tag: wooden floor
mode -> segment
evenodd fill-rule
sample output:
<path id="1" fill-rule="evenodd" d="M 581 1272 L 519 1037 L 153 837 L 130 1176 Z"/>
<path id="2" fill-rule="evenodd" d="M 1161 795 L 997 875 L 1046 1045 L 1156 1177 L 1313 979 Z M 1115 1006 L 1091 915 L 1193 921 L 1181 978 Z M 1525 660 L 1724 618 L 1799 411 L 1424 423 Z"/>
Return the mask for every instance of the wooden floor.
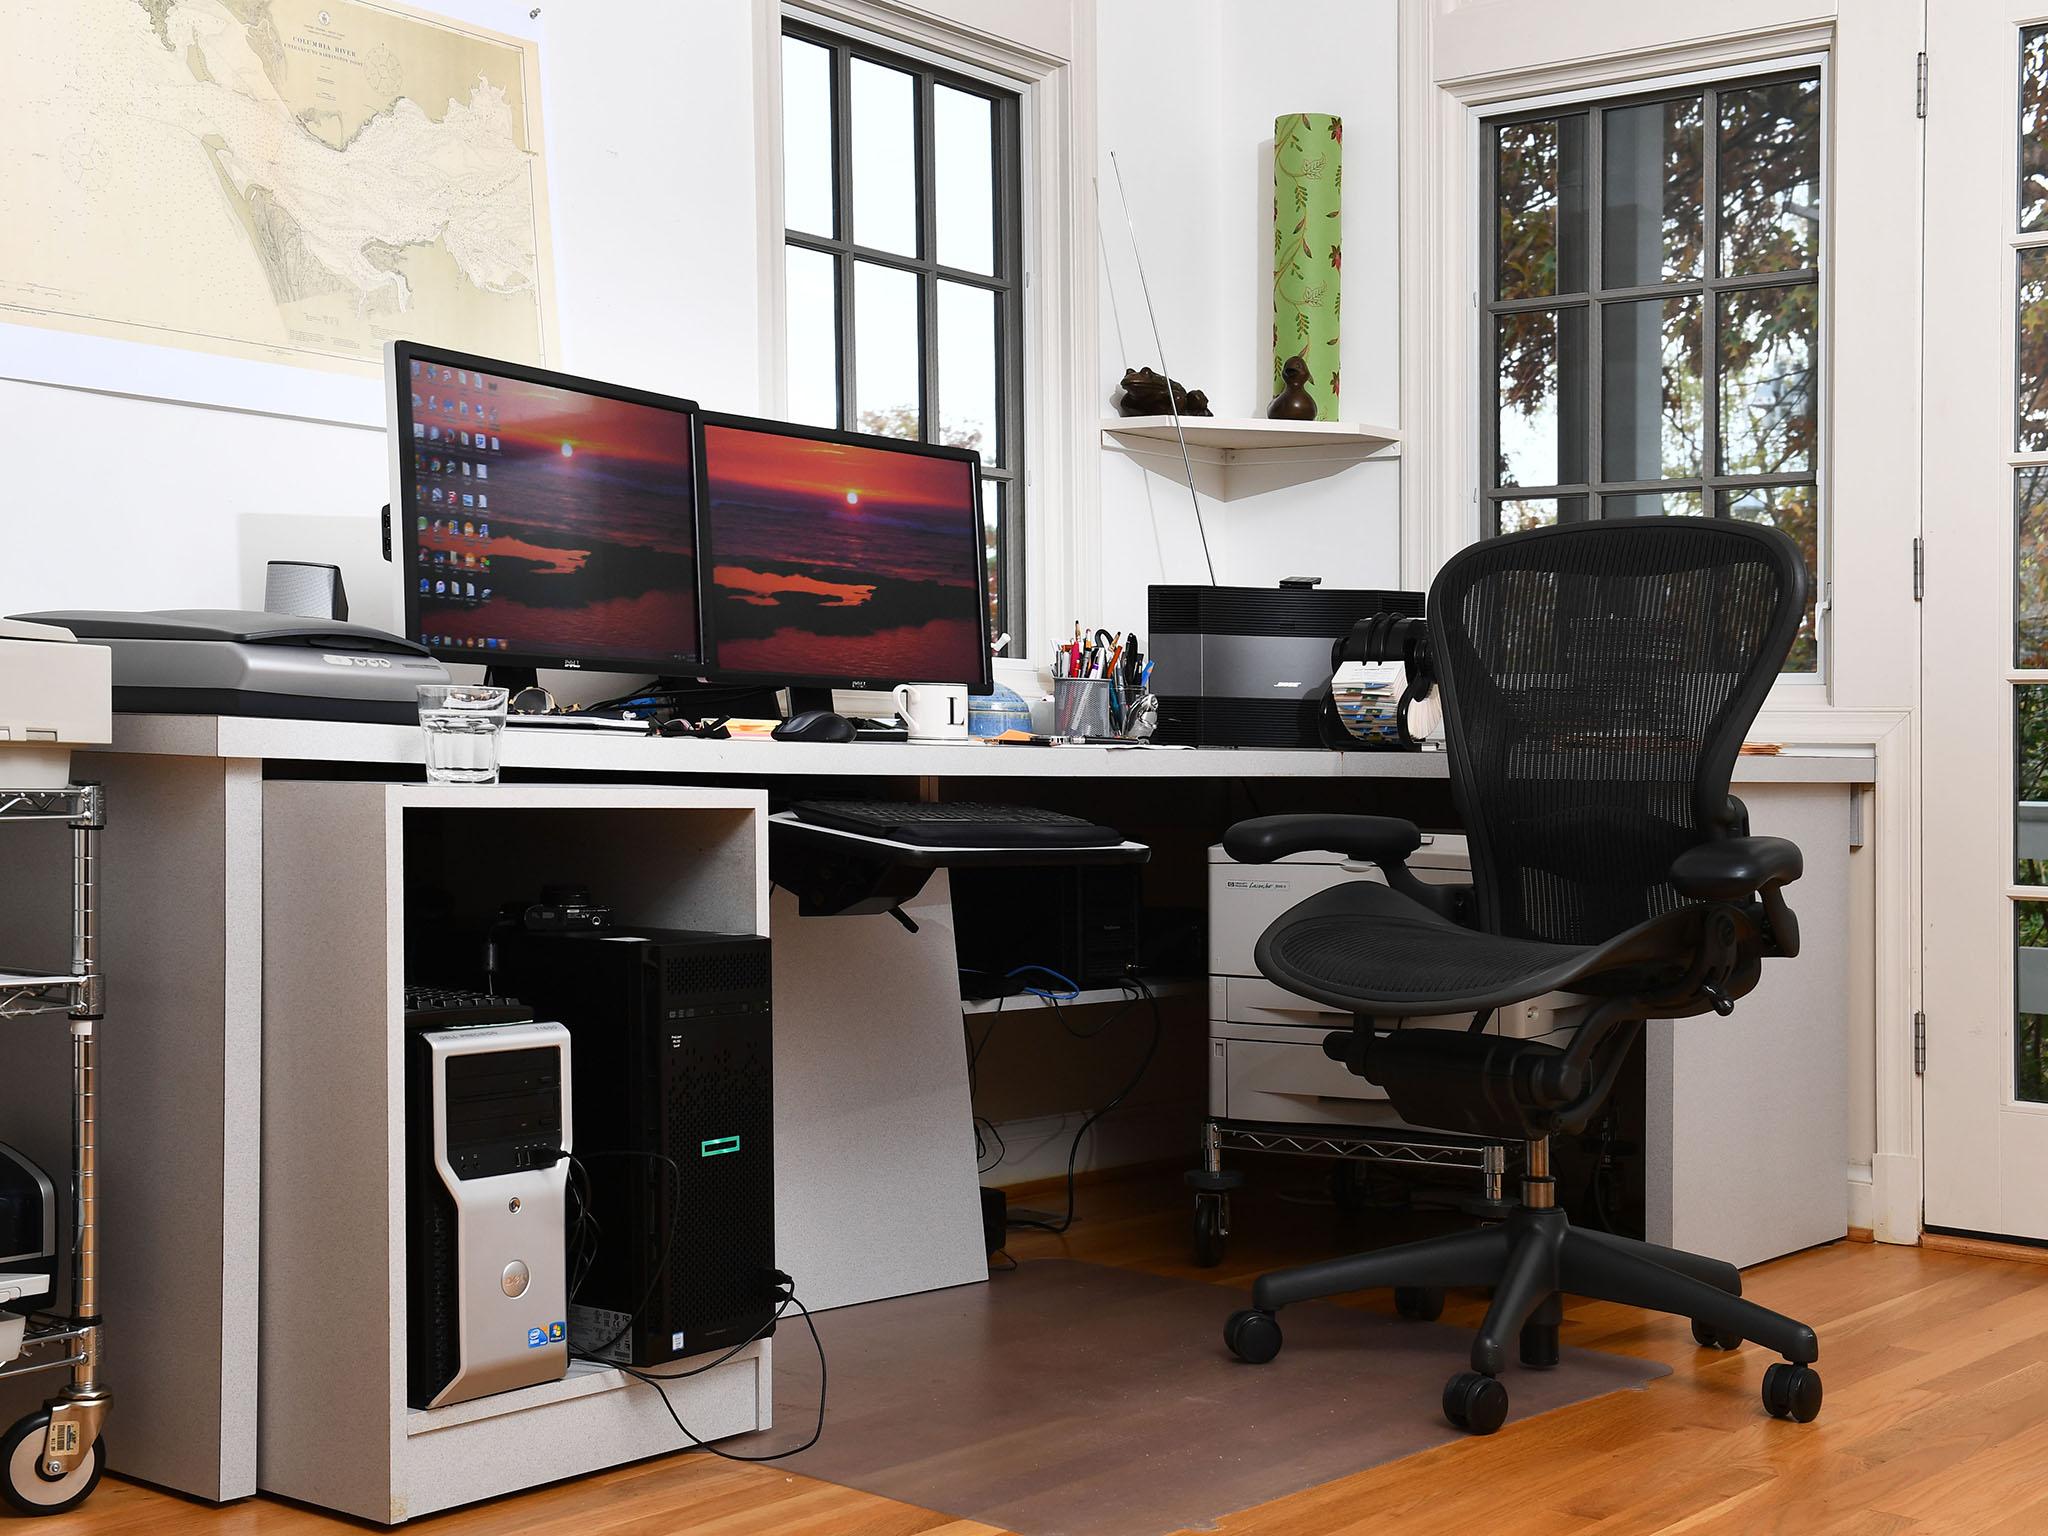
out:
<path id="1" fill-rule="evenodd" d="M 1696 1350 L 1685 1324 L 1599 1303 L 1569 1307 L 1565 1343 L 1664 1360 L 1674 1372 L 1642 1392 L 1620 1392 L 1220 1518 L 1222 1536 L 1404 1536 L 1459 1531 L 1495 1536 L 1631 1536 L 1683 1532 L 1687 1536 L 1918 1536 L 1922 1533 L 2021 1536 L 2048 1531 L 2048 1267 L 1973 1255 L 1844 1242 L 1747 1272 L 1747 1295 L 1814 1324 L 1822 1339 L 1826 1406 L 1813 1426 L 1773 1422 L 1759 1408 L 1758 1383 L 1769 1358 L 1752 1347 L 1725 1357 Z M 407 1529 L 447 1536 L 505 1532 L 526 1536 L 809 1536 L 982 1536 L 994 1529 L 779 1471 L 686 1454 L 417 1522 Z M 41 1536 L 298 1536 L 366 1527 L 260 1498 L 217 1511 L 109 1478 L 79 1513 L 28 1527 Z M 1186 1213 L 1178 1186 L 1154 1181 L 1083 1190 L 1084 1221 L 1065 1239 L 1019 1235 L 1011 1250 L 1020 1256 L 1053 1253 L 1186 1275 Z M 1242 1214 L 1224 1282 L 1303 1257 L 1310 1231 L 1327 1248 L 1329 1212 L 1275 1205 Z M 1482 1300 L 1455 1296 L 1446 1320 L 1476 1323 Z M 1389 1411 L 1435 1413 L 1434 1403 L 1402 1403 Z"/>

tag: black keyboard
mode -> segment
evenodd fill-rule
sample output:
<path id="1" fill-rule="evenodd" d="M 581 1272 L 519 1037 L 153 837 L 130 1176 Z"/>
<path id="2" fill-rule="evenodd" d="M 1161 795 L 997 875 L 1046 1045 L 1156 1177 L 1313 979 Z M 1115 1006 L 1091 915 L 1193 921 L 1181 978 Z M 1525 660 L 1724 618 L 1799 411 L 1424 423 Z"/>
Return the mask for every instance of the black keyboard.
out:
<path id="1" fill-rule="evenodd" d="M 791 808 L 798 819 L 810 824 L 919 846 L 989 848 L 1092 848 L 1118 845 L 1124 840 L 1118 831 L 1075 817 L 1030 806 L 965 802 L 915 803 L 836 801 L 798 801 Z"/>
<path id="2" fill-rule="evenodd" d="M 516 1000 L 459 989 L 407 984 L 404 995 L 405 1023 L 408 1028 L 434 1028 L 476 1024 L 498 1024 L 528 1022 L 534 1019 L 532 1011 Z"/>

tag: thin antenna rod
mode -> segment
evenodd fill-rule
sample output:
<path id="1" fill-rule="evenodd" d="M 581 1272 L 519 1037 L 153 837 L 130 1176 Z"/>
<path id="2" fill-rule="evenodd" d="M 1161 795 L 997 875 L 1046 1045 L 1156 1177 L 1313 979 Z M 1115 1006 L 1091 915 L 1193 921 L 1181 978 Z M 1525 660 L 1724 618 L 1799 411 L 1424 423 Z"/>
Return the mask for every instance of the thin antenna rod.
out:
<path id="1" fill-rule="evenodd" d="M 1163 342 L 1150 296 L 1134 225 L 1115 152 L 1111 150 L 1109 156 L 1116 179 L 1144 299 L 1166 383 L 1167 402 L 1176 432 L 1210 585 L 1217 583 L 1180 414 L 1174 396 L 1170 367 L 1164 355 Z"/>

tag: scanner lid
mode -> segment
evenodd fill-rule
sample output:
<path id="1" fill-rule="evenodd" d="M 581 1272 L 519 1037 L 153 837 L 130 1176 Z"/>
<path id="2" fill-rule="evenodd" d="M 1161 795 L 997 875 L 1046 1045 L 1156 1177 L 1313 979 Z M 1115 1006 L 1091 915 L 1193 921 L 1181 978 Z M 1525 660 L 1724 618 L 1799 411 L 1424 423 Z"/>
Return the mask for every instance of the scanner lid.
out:
<path id="1" fill-rule="evenodd" d="M 59 611 L 17 615 L 24 621 L 64 626 L 81 640 L 129 639 L 242 643 L 429 656 L 426 647 L 369 626 L 329 619 L 230 609 L 180 609 L 148 611 Z"/>

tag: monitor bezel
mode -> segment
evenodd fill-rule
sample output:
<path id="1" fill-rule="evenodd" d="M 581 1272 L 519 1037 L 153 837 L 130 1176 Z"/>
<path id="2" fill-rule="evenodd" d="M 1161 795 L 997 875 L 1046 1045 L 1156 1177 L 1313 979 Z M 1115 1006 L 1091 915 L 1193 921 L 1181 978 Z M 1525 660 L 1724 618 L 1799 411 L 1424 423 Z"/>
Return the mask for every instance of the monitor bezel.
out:
<path id="1" fill-rule="evenodd" d="M 691 504 L 688 517 L 696 573 L 693 592 L 694 654 L 688 658 L 567 655 L 542 651 L 486 650 L 428 645 L 429 653 L 442 662 L 500 668 L 523 668 L 695 678 L 702 675 L 704 644 L 700 506 L 703 494 L 701 407 L 690 399 L 415 342 L 387 342 L 387 435 L 391 448 L 392 534 L 390 553 L 397 590 L 402 636 L 420 634 L 420 608 L 412 553 L 416 539 L 411 452 L 410 363 L 415 360 L 677 412 L 687 417 L 691 456 Z"/>
<path id="2" fill-rule="evenodd" d="M 977 652 L 981 669 L 978 679 L 964 684 L 972 695 L 987 695 L 993 691 L 993 676 L 981 461 L 978 450 L 713 411 L 698 412 L 697 474 L 699 623 L 703 676 L 711 682 L 884 692 L 900 684 L 961 681 L 920 676 L 860 677 L 838 674 L 793 675 L 778 671 L 749 671 L 718 666 L 711 594 L 714 551 L 711 527 L 707 429 L 716 426 L 764 432 L 787 437 L 954 460 L 967 464 L 973 505 L 971 536 L 976 573 Z"/>

